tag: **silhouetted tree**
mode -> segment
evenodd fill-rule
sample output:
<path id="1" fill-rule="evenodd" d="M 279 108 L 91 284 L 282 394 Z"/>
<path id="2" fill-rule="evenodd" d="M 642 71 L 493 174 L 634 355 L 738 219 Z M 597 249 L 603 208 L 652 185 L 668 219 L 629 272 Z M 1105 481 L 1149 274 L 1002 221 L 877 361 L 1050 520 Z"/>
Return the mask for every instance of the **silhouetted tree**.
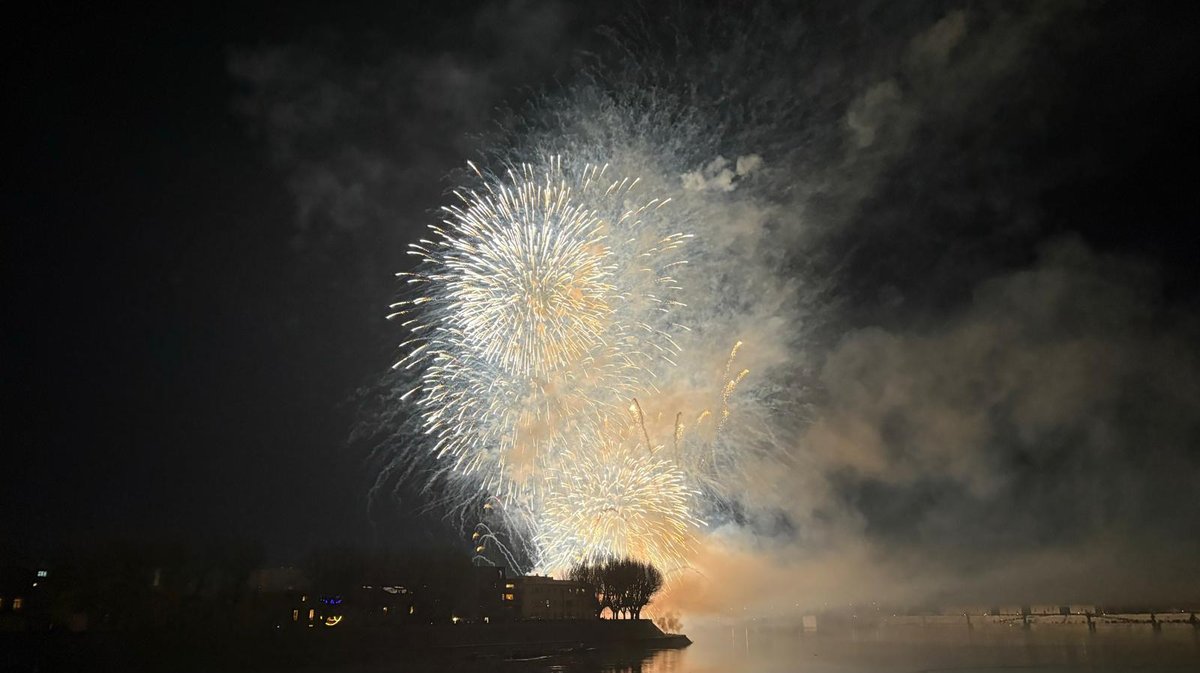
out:
<path id="1" fill-rule="evenodd" d="M 606 581 L 600 567 L 581 563 L 570 569 L 566 578 L 580 583 L 587 587 L 595 597 L 596 615 L 600 619 L 604 610 L 610 607 L 611 602 Z"/>
<path id="2" fill-rule="evenodd" d="M 632 619 L 639 619 L 642 608 L 650 602 L 654 595 L 662 589 L 664 580 L 660 571 L 650 563 L 634 563 L 633 571 L 634 579 L 630 591 L 628 603 L 628 608 L 632 613 Z"/>
<path id="3" fill-rule="evenodd" d="M 663 578 L 661 572 L 651 564 L 626 558 L 622 559 L 612 559 L 598 565 L 579 564 L 569 571 L 568 578 L 582 583 L 591 588 L 597 598 L 598 608 L 597 615 L 601 616 L 605 608 L 610 611 L 613 619 L 623 616 L 633 619 L 640 619 L 641 610 L 663 586 Z"/>

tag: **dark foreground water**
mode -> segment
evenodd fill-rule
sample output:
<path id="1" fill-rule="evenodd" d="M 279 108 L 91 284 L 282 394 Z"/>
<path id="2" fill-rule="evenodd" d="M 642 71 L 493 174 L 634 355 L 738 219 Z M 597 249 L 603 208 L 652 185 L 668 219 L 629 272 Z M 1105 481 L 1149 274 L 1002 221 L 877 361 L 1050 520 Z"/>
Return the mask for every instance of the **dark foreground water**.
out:
<path id="1" fill-rule="evenodd" d="M 1084 625 L 991 626 L 973 629 L 944 626 L 900 626 L 812 633 L 791 626 L 689 624 L 686 630 L 695 643 L 683 650 L 604 650 L 537 657 L 533 652 L 516 661 L 503 655 L 407 646 L 389 639 L 353 637 L 354 633 L 320 634 L 334 638 L 306 638 L 244 644 L 229 640 L 208 642 L 199 636 L 186 642 L 164 641 L 131 643 L 120 639 L 67 637 L 0 639 L 0 670 L 29 671 L 95 671 L 199 673 L 277 673 L 284 671 L 311 673 L 429 673 L 448 671 L 523 673 L 800 673 L 1031 672 L 1081 671 L 1200 672 L 1200 631 L 1186 624 L 1165 625 L 1157 633 L 1148 625 L 1100 627 L 1094 634 Z"/>
<path id="2" fill-rule="evenodd" d="M 859 632 L 807 634 L 795 629 L 761 629 L 712 625 L 687 629 L 695 644 L 685 649 L 638 653 L 595 653 L 518 662 L 513 661 L 431 662 L 428 670 L 451 670 L 535 672 L 711 673 L 856 673 L 1032 671 L 1042 673 L 1057 671 L 1193 671 L 1200 672 L 1200 633 L 1188 626 L 1167 627 L 1156 633 L 1148 627 L 1112 628 L 1089 633 L 1085 627 L 1064 626 L 1029 629 L 998 627 L 977 630 L 919 627 L 895 627 Z M 400 665 L 396 671 L 416 669 Z"/>

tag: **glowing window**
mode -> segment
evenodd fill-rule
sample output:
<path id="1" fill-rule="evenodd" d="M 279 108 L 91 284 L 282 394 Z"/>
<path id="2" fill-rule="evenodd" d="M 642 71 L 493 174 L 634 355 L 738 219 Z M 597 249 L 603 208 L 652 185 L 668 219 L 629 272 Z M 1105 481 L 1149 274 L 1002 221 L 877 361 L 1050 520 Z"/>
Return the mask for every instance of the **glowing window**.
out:
<path id="1" fill-rule="evenodd" d="M 310 621 L 314 619 L 315 615 L 315 609 L 310 608 L 308 612 L 308 618 Z"/>
<path id="2" fill-rule="evenodd" d="M 409 613 L 411 615 L 415 613 L 415 606 L 410 606 Z"/>
<path id="3" fill-rule="evenodd" d="M 506 593 L 508 594 L 504 594 L 504 600 L 509 601 L 513 601 L 514 599 L 514 594 L 512 593 Z"/>
<path id="4" fill-rule="evenodd" d="M 13 611 L 18 611 L 22 609 L 23 605 L 23 597 L 15 597 L 12 601 L 12 607 Z"/>
<path id="5" fill-rule="evenodd" d="M 298 621 L 299 614 L 299 610 L 297 609 L 293 609 L 292 614 L 292 620 L 293 622 Z"/>

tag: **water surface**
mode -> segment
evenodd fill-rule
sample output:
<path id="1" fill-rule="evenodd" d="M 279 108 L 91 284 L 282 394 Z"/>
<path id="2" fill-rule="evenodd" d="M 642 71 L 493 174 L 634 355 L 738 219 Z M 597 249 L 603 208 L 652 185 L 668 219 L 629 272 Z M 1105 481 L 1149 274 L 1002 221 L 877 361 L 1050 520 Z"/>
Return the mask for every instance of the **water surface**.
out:
<path id="1" fill-rule="evenodd" d="M 1158 633 L 1145 626 L 1101 629 L 1092 634 L 1085 627 L 1051 626 L 1031 629 L 996 627 L 968 630 L 964 628 L 896 627 L 837 633 L 805 633 L 802 629 L 712 625 L 687 629 L 695 644 L 685 649 L 642 653 L 594 653 L 586 656 L 558 657 L 528 662 L 482 662 L 473 669 L 551 672 L 664 673 L 912 673 L 925 671 L 945 673 L 1096 671 L 1129 671 L 1156 672 L 1200 671 L 1200 633 L 1189 626 L 1168 626 Z"/>

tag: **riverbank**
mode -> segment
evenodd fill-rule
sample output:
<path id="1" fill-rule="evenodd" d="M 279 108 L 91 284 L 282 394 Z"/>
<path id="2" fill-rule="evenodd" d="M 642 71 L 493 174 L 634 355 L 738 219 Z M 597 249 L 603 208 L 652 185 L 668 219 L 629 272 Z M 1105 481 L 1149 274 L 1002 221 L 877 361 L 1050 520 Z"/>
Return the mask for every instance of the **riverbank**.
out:
<path id="1" fill-rule="evenodd" d="M 507 662 L 594 653 L 651 651 L 686 647 L 692 643 L 685 635 L 665 634 L 649 620 L 583 620 L 440 625 L 408 628 L 324 628 L 284 630 L 257 634 L 197 632 L 86 633 L 82 634 L 14 633 L 0 634 L 0 661 L 4 670 L 29 671 L 120 670 L 130 672 L 155 671 L 265 671 L 352 667 L 365 670 L 394 666 L 397 661 L 419 663 L 422 670 L 456 670 L 466 663 L 500 665 Z"/>
<path id="2" fill-rule="evenodd" d="M 592 647 L 636 646 L 657 647 L 682 647 L 692 643 L 682 634 L 666 634 L 649 620 L 598 620 L 525 621 L 490 624 L 468 624 L 438 625 L 430 634 L 433 647 L 461 650 L 481 648 L 546 646 L 553 647 L 580 645 Z"/>

